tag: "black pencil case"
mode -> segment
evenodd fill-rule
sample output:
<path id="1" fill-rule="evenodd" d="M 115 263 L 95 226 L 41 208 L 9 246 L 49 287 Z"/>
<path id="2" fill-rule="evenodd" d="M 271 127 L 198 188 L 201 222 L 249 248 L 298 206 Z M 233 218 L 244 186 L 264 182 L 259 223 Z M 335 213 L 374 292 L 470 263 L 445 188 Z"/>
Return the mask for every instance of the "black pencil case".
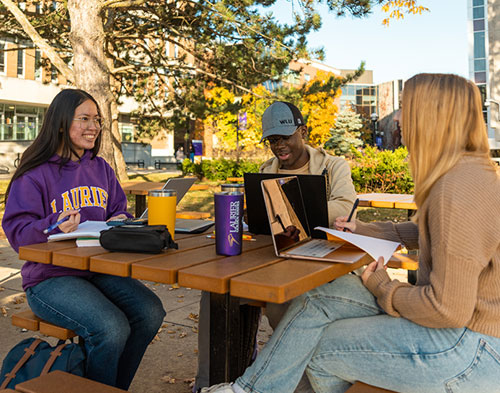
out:
<path id="1" fill-rule="evenodd" d="M 165 225 L 145 225 L 141 226 L 133 225 L 123 225 L 121 226 L 116 226 L 104 231 L 101 231 L 99 240 L 102 247 L 110 251 L 123 252 L 131 252 L 156 254 L 167 248 L 173 248 L 177 249 L 178 245 L 173 240 Z"/>

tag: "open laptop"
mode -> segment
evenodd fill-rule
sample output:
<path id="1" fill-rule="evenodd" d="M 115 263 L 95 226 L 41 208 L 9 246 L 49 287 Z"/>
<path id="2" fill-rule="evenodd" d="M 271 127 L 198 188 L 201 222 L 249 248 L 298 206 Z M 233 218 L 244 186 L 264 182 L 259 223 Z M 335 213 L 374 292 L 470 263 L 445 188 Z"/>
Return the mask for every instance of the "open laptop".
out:
<path id="1" fill-rule="evenodd" d="M 214 225 L 214 221 L 208 220 L 196 220 L 177 218 L 175 225 L 175 233 L 200 233 Z M 172 189 L 176 190 L 177 198 L 176 204 L 178 204 L 197 179 L 194 177 L 184 177 L 182 178 L 169 178 L 163 186 L 162 189 Z M 148 208 L 146 208 L 140 218 L 143 219 L 147 219 Z"/>
<path id="2" fill-rule="evenodd" d="M 352 262 L 353 252 L 357 255 L 360 251 L 346 250 L 350 257 L 346 259 L 346 255 L 339 256 L 333 253 L 346 243 L 339 241 L 329 241 L 325 239 L 315 239 L 311 238 L 300 185 L 296 176 L 290 176 L 272 179 L 263 180 L 261 184 L 267 216 L 275 250 L 277 256 L 289 258 L 315 260 L 333 262 Z"/>
<path id="3" fill-rule="evenodd" d="M 249 232 L 257 234 L 271 234 L 261 186 L 261 182 L 268 179 L 289 177 L 290 175 L 281 174 L 259 173 L 245 173 L 244 177 L 247 217 L 247 223 L 249 227 Z M 305 207 L 305 214 L 312 229 L 318 226 L 329 227 L 328 214 L 328 199 L 326 183 L 326 177 L 322 175 L 304 175 L 296 175 L 299 185 L 302 190 L 308 190 L 302 196 Z M 311 238 L 326 238 L 326 233 L 314 229 L 311 234 Z"/>
<path id="4" fill-rule="evenodd" d="M 193 185 L 197 178 L 195 177 L 183 177 L 181 178 L 169 178 L 165 183 L 162 188 L 162 190 L 171 189 L 176 190 L 177 200 L 177 206 L 192 185 Z M 148 216 L 148 208 L 146 208 L 140 217 L 142 219 L 146 219 Z"/>

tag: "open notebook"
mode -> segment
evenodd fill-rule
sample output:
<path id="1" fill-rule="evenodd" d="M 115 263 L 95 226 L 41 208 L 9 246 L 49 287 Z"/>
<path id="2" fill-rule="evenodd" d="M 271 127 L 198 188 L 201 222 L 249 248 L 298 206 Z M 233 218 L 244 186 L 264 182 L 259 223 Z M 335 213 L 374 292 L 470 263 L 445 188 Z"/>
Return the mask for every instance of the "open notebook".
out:
<path id="1" fill-rule="evenodd" d="M 383 255 L 386 263 L 395 251 L 400 247 L 400 243 L 358 235 L 347 232 L 342 232 L 322 227 L 315 227 L 316 230 L 320 230 L 327 233 L 329 240 L 321 239 L 311 239 L 310 230 L 304 208 L 301 189 L 296 176 L 275 179 L 263 180 L 261 184 L 263 192 L 265 205 L 276 255 L 282 257 L 346 263 L 354 263 L 366 252 L 375 259 Z M 315 190 L 308 190 L 309 193 Z"/>

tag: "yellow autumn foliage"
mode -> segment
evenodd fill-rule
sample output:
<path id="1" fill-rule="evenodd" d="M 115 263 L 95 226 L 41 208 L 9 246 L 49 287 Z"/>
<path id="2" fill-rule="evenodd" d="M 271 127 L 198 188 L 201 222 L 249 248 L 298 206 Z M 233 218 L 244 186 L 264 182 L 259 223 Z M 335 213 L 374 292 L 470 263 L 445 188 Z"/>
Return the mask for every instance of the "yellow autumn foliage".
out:
<path id="1" fill-rule="evenodd" d="M 242 106 L 240 113 L 246 112 L 246 128 L 238 130 L 238 143 L 240 150 L 262 149 L 264 146 L 259 142 L 262 134 L 261 119 L 263 112 L 272 101 L 269 93 L 261 84 L 252 89 L 253 94 L 248 93 L 241 97 Z M 219 114 L 207 116 L 204 121 L 204 125 L 213 127 L 215 136 L 217 139 L 217 148 L 227 152 L 235 151 L 236 147 L 236 134 L 238 123 L 238 115 L 227 112 L 220 112 Z M 205 92 L 205 96 L 210 108 L 216 108 L 235 101 L 235 95 L 223 87 L 216 87 Z"/>
<path id="2" fill-rule="evenodd" d="M 330 137 L 330 129 L 334 126 L 338 112 L 338 108 L 334 101 L 341 95 L 341 89 L 339 88 L 334 95 L 324 92 L 306 95 L 303 101 L 302 110 L 302 114 L 307 119 L 307 123 L 309 130 L 309 143 L 313 146 L 322 146 Z M 308 82 L 306 89 L 315 82 L 319 81 L 324 84 L 334 74 L 322 71 L 319 71 L 314 79 Z"/>
<path id="3" fill-rule="evenodd" d="M 403 19 L 405 13 L 410 14 L 421 14 L 425 11 L 429 11 L 428 8 L 420 5 L 414 0 L 391 0 L 382 6 L 382 11 L 389 14 L 388 18 L 383 19 L 382 24 L 388 26 L 391 19 Z"/>

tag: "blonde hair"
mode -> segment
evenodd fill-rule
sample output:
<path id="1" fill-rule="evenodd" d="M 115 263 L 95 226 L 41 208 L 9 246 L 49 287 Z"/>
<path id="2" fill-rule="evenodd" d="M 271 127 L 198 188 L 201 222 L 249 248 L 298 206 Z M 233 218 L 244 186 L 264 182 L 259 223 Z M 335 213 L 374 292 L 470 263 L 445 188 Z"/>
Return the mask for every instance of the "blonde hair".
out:
<path id="1" fill-rule="evenodd" d="M 462 77 L 450 74 L 417 74 L 405 83 L 402 102 L 402 136 L 409 152 L 410 166 L 415 186 L 415 201 L 418 207 L 422 206 L 435 182 L 455 165 L 463 155 L 471 155 L 484 156 L 489 161 L 489 147 L 486 128 L 482 111 L 482 100 L 479 90 L 476 85 Z"/>

